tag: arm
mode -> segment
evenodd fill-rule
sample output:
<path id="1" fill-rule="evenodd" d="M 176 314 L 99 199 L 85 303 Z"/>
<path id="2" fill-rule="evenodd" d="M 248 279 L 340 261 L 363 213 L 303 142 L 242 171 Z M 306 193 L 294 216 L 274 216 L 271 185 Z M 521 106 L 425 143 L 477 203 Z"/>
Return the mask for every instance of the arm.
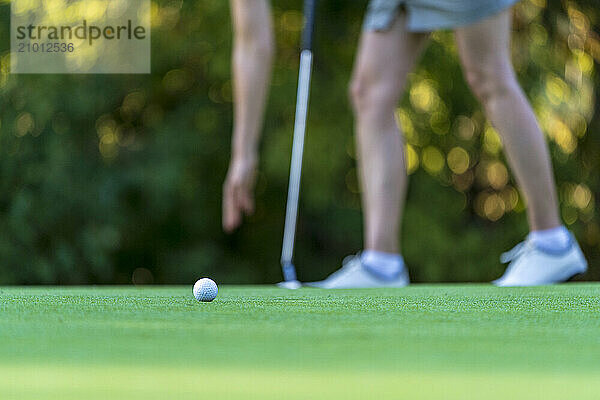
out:
<path id="1" fill-rule="evenodd" d="M 231 4 L 234 38 L 232 69 L 234 106 L 234 122 L 232 144 L 232 154 L 228 172 L 223 191 L 223 228 L 229 232 L 241 225 L 243 214 L 252 214 L 254 207 L 254 187 L 256 167 L 258 162 L 258 148 L 264 115 L 274 49 L 273 31 L 268 0 L 231 0 Z"/>

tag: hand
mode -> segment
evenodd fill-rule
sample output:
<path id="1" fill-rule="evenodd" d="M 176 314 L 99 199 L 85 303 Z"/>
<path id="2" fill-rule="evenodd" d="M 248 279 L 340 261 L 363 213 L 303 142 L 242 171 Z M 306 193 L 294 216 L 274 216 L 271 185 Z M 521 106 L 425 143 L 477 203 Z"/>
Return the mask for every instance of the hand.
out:
<path id="1" fill-rule="evenodd" d="M 251 215 L 254 211 L 254 189 L 256 174 L 256 169 L 257 161 L 256 157 L 234 157 L 231 161 L 225 182 L 223 188 L 223 214 L 222 218 L 223 229 L 227 232 L 232 232 L 241 224 L 243 215 Z"/>

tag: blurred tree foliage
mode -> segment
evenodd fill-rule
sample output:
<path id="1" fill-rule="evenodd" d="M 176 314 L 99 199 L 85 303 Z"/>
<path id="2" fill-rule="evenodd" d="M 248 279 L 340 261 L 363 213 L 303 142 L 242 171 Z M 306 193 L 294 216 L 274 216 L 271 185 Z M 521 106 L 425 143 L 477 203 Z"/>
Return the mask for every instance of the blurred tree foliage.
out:
<path id="1" fill-rule="evenodd" d="M 262 149 L 255 215 L 236 233 L 228 237 L 220 229 L 221 188 L 228 162 L 232 113 L 230 71 L 231 40 L 228 4 L 224 1 L 156 1 L 153 6 L 152 75 L 9 75 L 9 2 L 0 2 L 0 47 L 0 284 L 130 283 L 135 269 L 142 282 L 189 283 L 199 276 L 211 276 L 220 282 L 274 282 L 280 279 L 279 260 L 290 153 L 298 59 L 298 42 L 302 21 L 300 0 L 274 1 L 277 56 Z M 501 274 L 498 254 L 521 240 L 527 231 L 523 201 L 506 166 L 501 143 L 463 81 L 451 32 L 435 33 L 396 115 L 406 134 L 411 184 L 403 230 L 403 250 L 415 281 L 487 281 Z M 564 220 L 579 238 L 592 265 L 586 279 L 600 279 L 600 222 L 597 208 L 600 195 L 600 125 L 596 96 L 600 75 L 600 11 L 595 0 L 568 1 L 522 0 L 515 8 L 513 48 L 515 68 L 551 145 Z M 337 268 L 342 257 L 361 248 L 361 221 L 351 114 L 345 95 L 366 2 L 321 1 L 318 15 L 315 67 L 303 178 L 296 258 L 301 279 L 317 279 Z"/>

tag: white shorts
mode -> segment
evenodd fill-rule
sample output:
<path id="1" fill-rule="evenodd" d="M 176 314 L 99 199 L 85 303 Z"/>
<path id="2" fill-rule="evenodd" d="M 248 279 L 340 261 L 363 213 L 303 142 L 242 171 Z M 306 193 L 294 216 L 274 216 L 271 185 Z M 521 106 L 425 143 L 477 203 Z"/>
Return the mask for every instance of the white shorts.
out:
<path id="1" fill-rule="evenodd" d="M 390 28 L 396 16 L 400 10 L 405 10 L 407 14 L 407 27 L 409 31 L 420 32 L 425 32 L 443 29 L 450 29 L 471 24 L 497 13 L 515 4 L 519 0 L 370 0 L 362 29 L 370 31 L 384 31 Z"/>

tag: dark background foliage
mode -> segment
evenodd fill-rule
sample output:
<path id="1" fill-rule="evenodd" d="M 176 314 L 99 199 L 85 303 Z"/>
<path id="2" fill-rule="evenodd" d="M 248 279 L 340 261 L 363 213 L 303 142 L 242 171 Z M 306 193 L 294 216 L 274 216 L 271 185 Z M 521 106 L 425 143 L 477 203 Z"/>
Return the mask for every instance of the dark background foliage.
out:
<path id="1" fill-rule="evenodd" d="M 13 75 L 9 74 L 9 3 L 0 3 L 0 105 L 0 284 L 189 283 L 203 275 L 224 283 L 266 283 L 280 280 L 279 262 L 290 151 L 298 61 L 298 45 L 302 20 L 300 0 L 274 1 L 277 56 L 262 145 L 256 212 L 235 235 L 225 235 L 220 228 L 221 188 L 228 162 L 232 116 L 230 69 L 231 39 L 228 4 L 224 1 L 159 1 L 153 15 L 151 75 Z M 462 77 L 451 32 L 435 33 L 396 113 L 406 132 L 411 182 L 403 230 L 403 250 L 414 281 L 489 281 L 502 272 L 497 255 L 522 239 L 527 232 L 524 204 L 510 177 L 496 132 L 489 126 Z M 597 212 L 600 195 L 600 122 L 595 94 L 599 84 L 600 38 L 600 11 L 595 0 L 568 1 L 522 0 L 515 8 L 513 50 L 515 67 L 550 142 L 564 220 L 580 240 L 592 267 L 584 279 L 600 279 L 600 220 Z M 314 76 L 305 157 L 296 256 L 300 279 L 317 279 L 337 268 L 342 257 L 361 248 L 361 217 L 355 167 L 352 116 L 345 96 L 366 1 L 322 1 L 319 7 Z"/>

